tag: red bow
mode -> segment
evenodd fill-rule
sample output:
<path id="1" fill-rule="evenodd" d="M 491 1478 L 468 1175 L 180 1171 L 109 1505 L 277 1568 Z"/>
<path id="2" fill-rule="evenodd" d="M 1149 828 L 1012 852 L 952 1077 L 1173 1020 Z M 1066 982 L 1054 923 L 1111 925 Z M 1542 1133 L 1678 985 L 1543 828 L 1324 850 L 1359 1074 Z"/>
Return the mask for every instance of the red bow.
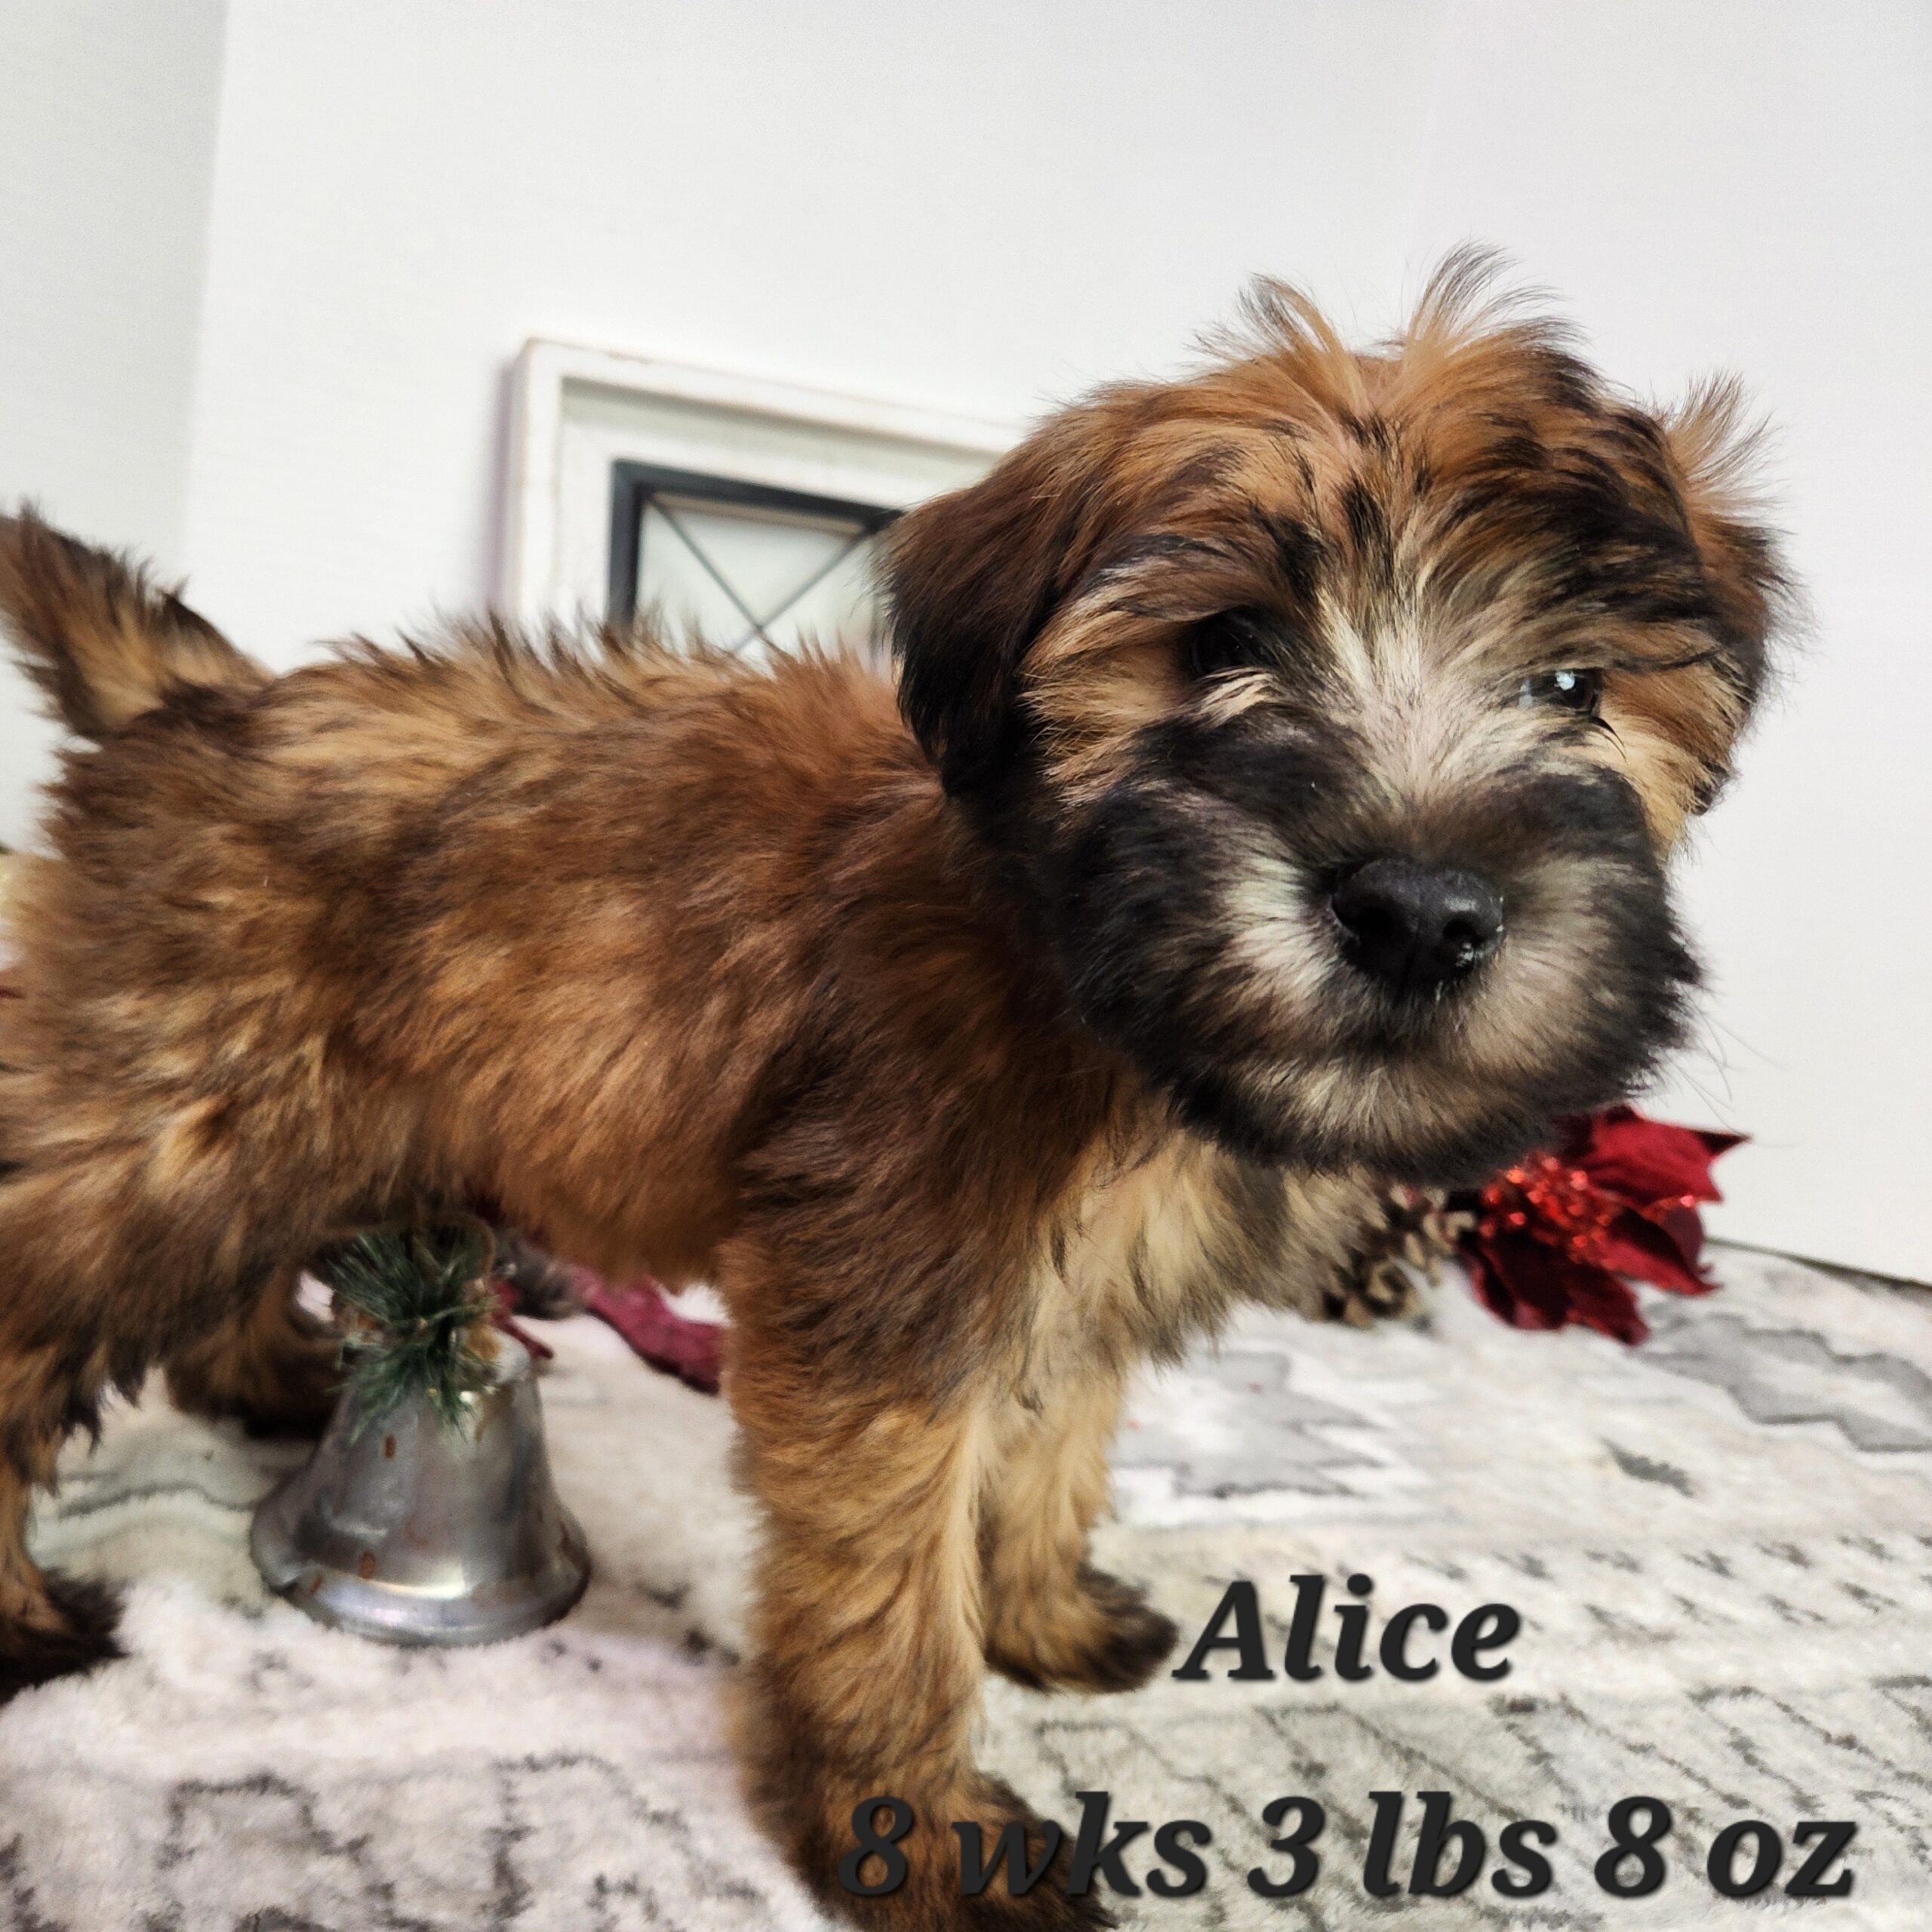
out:
<path id="1" fill-rule="evenodd" d="M 1620 1105 L 1593 1115 L 1562 1121 L 1558 1149 L 1532 1155 L 1452 1204 L 1475 1217 L 1459 1244 L 1476 1294 L 1498 1318 L 1519 1327 L 1552 1330 L 1577 1322 L 1627 1343 L 1641 1342 L 1649 1332 L 1626 1276 L 1683 1294 L 1702 1294 L 1715 1286 L 1699 1263 L 1703 1232 L 1696 1204 L 1721 1198 L 1711 1178 L 1712 1162 L 1746 1137 L 1670 1126 Z"/>

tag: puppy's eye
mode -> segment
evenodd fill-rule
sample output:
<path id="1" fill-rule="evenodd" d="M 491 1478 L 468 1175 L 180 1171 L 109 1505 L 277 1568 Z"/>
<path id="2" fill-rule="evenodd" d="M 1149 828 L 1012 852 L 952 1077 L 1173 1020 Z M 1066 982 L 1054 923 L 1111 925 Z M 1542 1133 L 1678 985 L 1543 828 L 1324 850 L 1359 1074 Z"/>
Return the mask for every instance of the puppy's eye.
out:
<path id="1" fill-rule="evenodd" d="M 1526 676 L 1518 688 L 1515 702 L 1520 706 L 1548 706 L 1594 719 L 1599 714 L 1603 683 L 1603 673 L 1595 669 L 1564 669 Z"/>
<path id="2" fill-rule="evenodd" d="M 1197 680 L 1219 674 L 1266 666 L 1275 661 L 1265 620 L 1254 612 L 1235 611 L 1221 613 L 1195 626 L 1188 635 L 1184 648 L 1184 660 L 1189 675 Z"/>

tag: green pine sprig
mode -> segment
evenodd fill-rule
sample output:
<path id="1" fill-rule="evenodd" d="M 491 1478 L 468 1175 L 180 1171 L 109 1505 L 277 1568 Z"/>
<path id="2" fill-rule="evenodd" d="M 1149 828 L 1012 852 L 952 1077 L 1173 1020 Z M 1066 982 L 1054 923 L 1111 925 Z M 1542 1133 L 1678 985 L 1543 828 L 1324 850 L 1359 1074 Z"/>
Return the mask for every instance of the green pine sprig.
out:
<path id="1" fill-rule="evenodd" d="M 485 1232 L 475 1223 L 454 1223 L 414 1230 L 368 1232 L 339 1245 L 316 1260 L 315 1272 L 331 1287 L 346 1315 L 342 1347 L 348 1392 L 363 1404 L 363 1425 L 407 1402 L 426 1398 L 445 1426 L 460 1428 L 466 1419 L 466 1398 L 491 1385 L 494 1365 L 487 1347 L 495 1301 L 488 1276 L 492 1246 Z"/>

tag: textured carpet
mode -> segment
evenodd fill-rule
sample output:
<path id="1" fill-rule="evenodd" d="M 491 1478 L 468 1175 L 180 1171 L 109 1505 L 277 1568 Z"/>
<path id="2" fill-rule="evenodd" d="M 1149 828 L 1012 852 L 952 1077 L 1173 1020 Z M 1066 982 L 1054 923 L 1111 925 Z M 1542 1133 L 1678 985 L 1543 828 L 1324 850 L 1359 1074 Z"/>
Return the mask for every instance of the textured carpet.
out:
<path id="1" fill-rule="evenodd" d="M 1295 1573 L 1370 1574 L 1378 1617 L 1407 1601 L 1513 1604 L 1524 1623 L 1503 1682 L 1172 1681 L 1123 1699 L 1038 1698 L 998 1684 L 989 1695 L 983 1754 L 1044 1810 L 1071 1821 L 1078 1790 L 1111 1789 L 1118 1817 L 1204 1822 L 1209 1883 L 1196 1897 L 1123 1903 L 1129 1924 L 1193 1927 L 1690 1927 L 1782 1923 L 1919 1932 L 1932 1918 L 1932 1300 L 1731 1251 L 1717 1257 L 1726 1290 L 1702 1301 L 1652 1300 L 1654 1340 L 1634 1352 L 1589 1334 L 1515 1335 L 1446 1285 L 1424 1325 L 1364 1334 L 1259 1318 L 1141 1393 L 1118 1454 L 1121 1520 L 1103 1533 L 1103 1560 L 1145 1582 L 1192 1635 L 1236 1575 L 1256 1581 L 1277 1662 Z M 115 1416 L 97 1454 L 75 1454 L 35 1535 L 43 1558 L 131 1583 L 124 1663 L 23 1697 L 0 1715 L 0 1925 L 24 1932 L 251 1932 L 804 1927 L 823 1922 L 748 1824 L 736 1796 L 721 1720 L 750 1527 L 727 1478 L 724 1407 L 639 1367 L 608 1330 L 580 1321 L 547 1330 L 559 1352 L 544 1392 L 558 1481 L 586 1527 L 599 1567 L 589 1595 L 564 1625 L 490 1651 L 395 1653 L 323 1631 L 261 1595 L 245 1554 L 248 1509 L 291 1455 L 146 1406 Z M 1488 1832 L 1525 1817 L 1558 1827 L 1549 1890 L 1513 1904 L 1482 1881 L 1456 1900 L 1369 1899 L 1360 1881 L 1372 1790 L 1443 1789 Z M 1736 1818 L 1856 1820 L 1854 1896 L 1809 1904 L 1714 1899 L 1703 1869 L 1712 1834 Z M 1607 1899 L 1592 1877 L 1612 1801 L 1639 1792 L 1666 1798 L 1676 1812 L 1664 1888 L 1647 1900 Z M 1292 1792 L 1327 1805 L 1322 1874 L 1300 1899 L 1268 1903 L 1244 1880 L 1266 1855 L 1262 1807 Z"/>

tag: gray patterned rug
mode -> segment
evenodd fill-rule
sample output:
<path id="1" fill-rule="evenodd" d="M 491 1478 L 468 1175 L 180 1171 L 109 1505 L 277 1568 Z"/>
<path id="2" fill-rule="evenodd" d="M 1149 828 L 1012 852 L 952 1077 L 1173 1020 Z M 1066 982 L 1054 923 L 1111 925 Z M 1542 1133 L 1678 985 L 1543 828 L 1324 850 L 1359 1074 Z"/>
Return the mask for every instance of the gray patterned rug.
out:
<path id="1" fill-rule="evenodd" d="M 1456 1614 L 1499 1600 L 1522 1614 L 1504 1681 L 1175 1682 L 1093 1701 L 992 1690 L 983 1753 L 1045 1811 L 1074 1820 L 1078 1790 L 1110 1789 L 1117 1817 L 1199 1820 L 1213 1831 L 1202 1891 L 1124 1905 L 1128 1923 L 1176 1928 L 1605 1927 L 1747 1927 L 1801 1914 L 1806 1926 L 1918 1932 L 1932 1922 L 1932 1294 L 1855 1283 L 1735 1250 L 1718 1256 L 1724 1292 L 1697 1302 L 1651 1299 L 1654 1339 L 1634 1352 L 1589 1334 L 1513 1334 L 1447 1284 L 1423 1325 L 1363 1334 L 1260 1317 L 1141 1393 L 1118 1457 L 1121 1514 L 1100 1553 L 1198 1633 L 1232 1577 L 1254 1580 L 1277 1665 L 1296 1574 L 1370 1574 L 1377 1616 L 1424 1598 Z M 0 1715 L 0 1925 L 22 1932 L 453 1932 L 805 1928 L 823 1923 L 748 1824 L 737 1798 L 720 1722 L 749 1525 L 724 1476 L 730 1423 L 723 1407 L 639 1367 L 608 1330 L 563 1324 L 544 1394 L 560 1484 L 584 1523 L 599 1565 L 590 1593 L 564 1625 L 493 1651 L 394 1653 L 321 1630 L 260 1593 L 244 1549 L 248 1509 L 291 1454 L 175 1417 L 156 1401 L 114 1417 L 97 1454 L 76 1454 L 36 1533 L 43 1558 L 131 1583 L 125 1663 L 23 1697 Z M 1361 1881 L 1374 1791 L 1444 1789 L 1490 1838 L 1512 1818 L 1555 1825 L 1550 1888 L 1513 1903 L 1483 1878 L 1454 1900 L 1368 1897 Z M 1727 1823 L 1855 1820 L 1854 1895 L 1797 1906 L 1775 1884 L 1753 1901 L 1715 1898 L 1705 1876 L 1706 1848 Z M 1611 1803 L 1638 1793 L 1666 1798 L 1675 1813 L 1663 1888 L 1638 1901 L 1606 1897 L 1592 1877 Z M 1327 1810 L 1322 1872 L 1300 1898 L 1268 1903 L 1245 1880 L 1268 1854 L 1262 1807 L 1289 1793 L 1318 1797 Z"/>

